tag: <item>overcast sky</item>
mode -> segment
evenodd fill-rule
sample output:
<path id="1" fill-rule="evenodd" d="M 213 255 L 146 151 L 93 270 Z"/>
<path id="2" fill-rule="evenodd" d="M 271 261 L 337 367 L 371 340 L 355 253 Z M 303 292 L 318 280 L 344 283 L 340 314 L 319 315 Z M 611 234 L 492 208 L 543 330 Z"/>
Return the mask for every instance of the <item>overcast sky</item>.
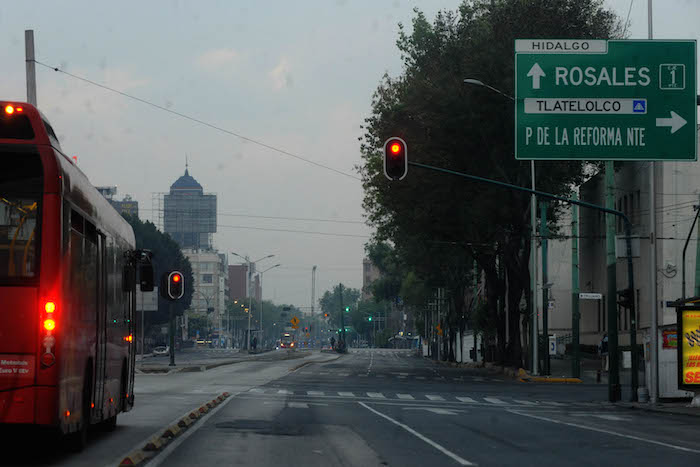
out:
<path id="1" fill-rule="evenodd" d="M 360 126 L 370 110 L 371 95 L 384 72 L 398 76 L 402 67 L 395 43 L 399 22 L 409 25 L 416 5 L 431 19 L 439 9 L 455 9 L 460 0 L 218 1 L 175 1 L 67 2 L 4 1 L 0 6 L 0 58 L 4 64 L 2 98 L 25 100 L 24 29 L 35 29 L 36 59 L 106 85 L 356 176 L 353 166 L 359 163 Z M 361 288 L 363 247 L 371 231 L 363 224 L 361 182 L 312 165 L 172 115 L 38 66 L 38 104 L 54 127 L 64 147 L 95 185 L 117 185 L 120 197 L 128 193 L 139 201 L 141 218 L 152 219 L 152 193 L 163 192 L 184 172 L 185 156 L 190 158 L 190 172 L 207 191 L 218 194 L 219 230 L 213 239 L 219 251 L 233 251 L 256 258 L 275 253 L 276 258 L 258 266 L 284 264 L 265 275 L 264 298 L 302 306 L 310 305 L 311 267 L 317 264 L 317 297 L 337 282 Z M 655 0 L 654 38 L 700 39 L 700 0 Z M 632 38 L 647 37 L 647 1 L 633 0 L 629 28 Z M 247 215 L 329 219 L 356 222 L 347 223 L 254 218 Z M 607 0 L 607 4 L 626 19 L 631 0 Z M 352 237 L 246 229 L 241 227 L 346 234 Z"/>

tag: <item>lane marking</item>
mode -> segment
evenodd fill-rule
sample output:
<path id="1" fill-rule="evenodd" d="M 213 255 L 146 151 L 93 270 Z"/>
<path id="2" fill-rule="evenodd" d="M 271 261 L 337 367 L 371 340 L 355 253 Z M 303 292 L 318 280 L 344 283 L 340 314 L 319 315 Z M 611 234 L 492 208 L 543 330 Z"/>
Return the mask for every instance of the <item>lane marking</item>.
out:
<path id="1" fill-rule="evenodd" d="M 362 402 L 357 403 L 379 416 L 402 428 L 413 435 L 459 463 L 460 465 L 469 466 L 476 465 L 470 462 L 454 453 L 406 425 L 372 408 Z"/>
<path id="2" fill-rule="evenodd" d="M 344 397 L 355 397 L 353 392 L 338 392 L 338 395 Z"/>
<path id="3" fill-rule="evenodd" d="M 652 439 L 617 432 L 610 430 L 588 426 L 576 423 L 562 421 L 545 417 L 521 412 L 514 410 L 507 410 L 508 412 L 527 417 L 562 425 L 569 426 L 591 431 L 612 435 L 632 440 L 655 444 L 661 446 L 686 452 L 700 453 L 700 450 L 698 450 L 663 442 Z"/>
<path id="4" fill-rule="evenodd" d="M 470 397 L 462 396 L 458 397 L 456 397 L 456 399 L 462 402 L 471 403 L 477 403 L 477 401 Z"/>
<path id="5" fill-rule="evenodd" d="M 559 402 L 551 401 L 540 401 L 541 404 L 544 404 L 554 406 L 563 406 L 568 405 Z"/>
<path id="6" fill-rule="evenodd" d="M 494 397 L 484 397 L 484 400 L 488 402 L 493 404 L 497 404 L 502 405 L 507 403 L 498 398 Z"/>
<path id="7" fill-rule="evenodd" d="M 307 391 L 307 394 L 310 396 L 323 396 L 326 394 L 322 391 Z"/>
<path id="8" fill-rule="evenodd" d="M 417 376 L 414 378 L 419 379 L 423 380 L 427 378 L 424 376 Z"/>
<path id="9" fill-rule="evenodd" d="M 460 410 L 449 409 L 430 407 L 403 407 L 402 410 L 424 410 L 435 414 L 442 415 L 458 415 L 458 412 L 463 412 Z"/>
<path id="10" fill-rule="evenodd" d="M 310 406 L 306 403 L 304 402 L 290 402 L 286 405 L 290 408 L 295 408 L 308 409 L 309 407 Z"/>
<path id="11" fill-rule="evenodd" d="M 522 400 L 514 399 L 514 402 L 524 405 L 528 405 L 529 406 L 533 405 L 537 405 L 536 402 L 529 401 L 525 400 Z"/>
<path id="12" fill-rule="evenodd" d="M 406 379 L 407 377 L 402 375 L 398 375 L 397 378 L 400 379 Z"/>
<path id="13" fill-rule="evenodd" d="M 400 399 L 408 400 L 412 400 L 415 398 L 411 395 L 409 394 L 397 394 L 397 397 Z"/>
<path id="14" fill-rule="evenodd" d="M 276 392 L 279 394 L 284 395 L 288 395 L 292 394 L 292 392 L 288 390 L 284 389 L 281 389 Z"/>
<path id="15" fill-rule="evenodd" d="M 379 398 L 383 399 L 386 397 L 381 393 L 371 392 L 367 392 L 367 395 L 371 398 Z"/>
<path id="16" fill-rule="evenodd" d="M 338 376 L 342 377 L 346 377 L 349 376 L 349 373 L 339 373 Z"/>
<path id="17" fill-rule="evenodd" d="M 258 393 L 264 394 L 265 393 L 265 389 L 257 388 L 253 388 L 249 390 L 249 392 Z"/>
<path id="18" fill-rule="evenodd" d="M 425 397 L 430 400 L 433 401 L 442 401 L 446 400 L 441 396 L 437 395 L 426 395 Z"/>

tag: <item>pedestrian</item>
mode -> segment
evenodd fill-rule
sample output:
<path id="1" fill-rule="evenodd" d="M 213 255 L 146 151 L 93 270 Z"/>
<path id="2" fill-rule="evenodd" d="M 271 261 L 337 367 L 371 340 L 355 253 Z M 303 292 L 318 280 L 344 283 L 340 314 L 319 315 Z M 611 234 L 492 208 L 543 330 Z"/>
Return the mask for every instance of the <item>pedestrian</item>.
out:
<path id="1" fill-rule="evenodd" d="M 601 369 L 606 372 L 608 371 L 609 362 L 608 347 L 608 335 L 609 334 L 605 333 L 599 344 L 599 354 L 601 358 Z"/>

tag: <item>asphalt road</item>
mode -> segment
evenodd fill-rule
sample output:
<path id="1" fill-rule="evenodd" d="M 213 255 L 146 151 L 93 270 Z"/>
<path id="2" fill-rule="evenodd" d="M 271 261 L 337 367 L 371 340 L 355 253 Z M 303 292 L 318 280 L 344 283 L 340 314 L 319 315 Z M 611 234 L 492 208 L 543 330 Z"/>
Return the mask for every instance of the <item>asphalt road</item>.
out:
<path id="1" fill-rule="evenodd" d="M 483 371 L 440 367 L 406 351 L 357 349 L 336 361 L 306 366 L 287 375 L 238 393 L 175 441 L 149 465 L 185 466 L 198 465 L 243 465 L 266 466 L 293 465 L 380 465 L 415 466 L 440 465 L 659 465 L 665 463 L 686 463 L 700 453 L 700 426 L 694 418 L 639 413 L 605 404 L 606 388 L 602 386 L 527 384 L 492 376 Z"/>
<path id="2" fill-rule="evenodd" d="M 407 351 L 361 349 L 337 358 L 336 354 L 298 353 L 306 358 L 288 359 L 285 351 L 203 372 L 138 375 L 136 382 L 136 409 L 120 416 L 117 429 L 111 433 L 93 432 L 89 448 L 77 455 L 65 453 L 59 445 L 42 441 L 39 449 L 22 449 L 28 439 L 39 439 L 36 434 L 6 433 L 0 435 L 3 445 L 2 465 L 56 465 L 89 466 L 115 465 L 123 456 L 184 414 L 225 391 L 233 395 L 203 417 L 150 461 L 149 466 L 233 465 L 272 466 L 288 465 L 359 466 L 385 465 L 408 466 L 456 465 L 598 465 L 631 466 L 689 464 L 700 454 L 700 425 L 697 418 L 634 411 L 605 403 L 606 386 L 529 384 L 494 376 L 483 370 L 453 368 L 435 364 Z"/>

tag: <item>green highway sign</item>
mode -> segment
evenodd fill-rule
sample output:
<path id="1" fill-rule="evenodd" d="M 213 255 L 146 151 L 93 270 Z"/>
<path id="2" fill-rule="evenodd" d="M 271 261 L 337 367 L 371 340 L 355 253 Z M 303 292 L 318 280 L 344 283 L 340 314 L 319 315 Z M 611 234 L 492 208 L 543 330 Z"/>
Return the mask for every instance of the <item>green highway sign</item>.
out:
<path id="1" fill-rule="evenodd" d="M 515 157 L 524 160 L 697 160 L 697 62 L 696 41 L 626 40 L 516 39 L 515 47 Z"/>

